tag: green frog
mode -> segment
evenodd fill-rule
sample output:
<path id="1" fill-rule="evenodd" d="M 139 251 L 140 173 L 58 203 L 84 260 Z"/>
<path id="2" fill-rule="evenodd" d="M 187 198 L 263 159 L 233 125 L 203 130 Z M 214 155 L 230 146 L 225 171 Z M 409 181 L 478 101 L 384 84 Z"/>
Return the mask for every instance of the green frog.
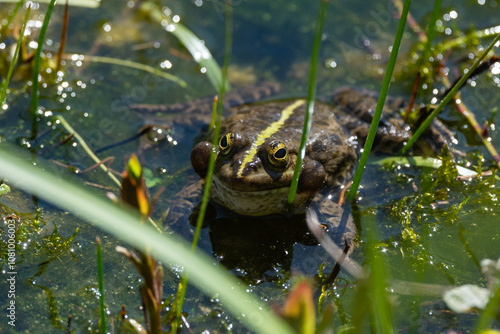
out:
<path id="1" fill-rule="evenodd" d="M 340 243 L 344 241 L 352 245 L 357 229 L 349 212 L 337 203 L 339 192 L 350 180 L 358 159 L 358 153 L 365 141 L 376 104 L 376 96 L 373 92 L 346 88 L 337 89 L 333 94 L 332 103 L 316 102 L 295 200 L 291 208 L 287 206 L 287 199 L 298 154 L 307 103 L 305 99 L 292 99 L 247 103 L 250 99 L 259 99 L 274 94 L 280 87 L 275 83 L 265 83 L 258 86 L 233 91 L 226 96 L 224 116 L 220 131 L 221 135 L 215 148 L 217 155 L 210 195 L 211 202 L 206 221 L 211 221 L 222 212 L 227 215 L 264 219 L 268 222 L 274 219 L 304 214 L 308 210 L 314 210 L 334 240 Z M 201 179 L 187 184 L 175 197 L 166 219 L 167 226 L 172 226 L 187 216 L 194 225 L 198 213 L 197 206 L 200 202 L 212 147 L 212 134 L 208 133 L 205 139 L 194 146 L 191 155 L 192 166 Z M 397 113 L 392 112 L 382 120 L 375 140 L 374 151 L 395 152 L 411 137 L 411 129 Z M 161 107 L 163 111 L 184 109 L 183 116 L 185 124 L 201 123 L 209 119 L 212 102 L 206 99 L 184 105 L 176 105 L 169 107 Z M 446 144 L 451 133 L 440 134 L 442 126 L 435 125 L 432 129 L 427 142 L 422 141 L 419 149 L 435 149 Z M 404 105 L 402 100 L 390 98 L 386 106 L 388 110 L 396 110 Z M 153 106 L 135 105 L 131 109 L 142 110 L 157 110 Z"/>

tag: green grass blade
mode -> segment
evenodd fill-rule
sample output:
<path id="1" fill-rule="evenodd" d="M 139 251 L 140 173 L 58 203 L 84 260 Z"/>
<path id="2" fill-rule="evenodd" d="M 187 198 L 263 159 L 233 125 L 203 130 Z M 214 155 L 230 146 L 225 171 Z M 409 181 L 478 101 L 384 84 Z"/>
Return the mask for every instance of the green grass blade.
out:
<path id="1" fill-rule="evenodd" d="M 121 187 L 121 183 L 105 164 L 103 164 L 101 160 L 97 157 L 87 144 L 85 140 L 81 137 L 79 133 L 75 131 L 62 115 L 55 116 L 63 127 L 67 130 L 69 134 L 74 136 L 78 141 L 83 149 L 92 160 L 97 164 L 99 164 L 99 168 L 103 170 L 114 183 L 119 187 Z M 157 231 L 161 232 L 162 230 L 158 227 L 157 223 L 153 221 L 151 217 L 148 217 L 148 221 L 155 227 Z"/>
<path id="2" fill-rule="evenodd" d="M 15 6 L 11 13 L 9 15 L 7 19 L 7 21 L 5 25 L 2 25 L 2 27 L 0 30 L 0 34 L 4 39 L 5 37 L 5 32 L 9 26 L 13 19 L 17 13 L 20 7 L 24 4 L 24 0 L 18 0 Z M 16 2 L 17 1 L 10 1 L 12 2 Z M 29 6 L 30 8 L 32 7 L 30 6 Z"/>
<path id="3" fill-rule="evenodd" d="M 222 102 L 213 105 L 213 114 L 215 114 L 215 123 L 212 144 L 214 148 L 218 144 L 220 131 L 220 127 L 223 103 L 225 93 L 227 73 L 228 66 L 230 61 L 232 41 L 232 8 L 230 0 L 226 0 L 225 9 L 225 49 L 224 62 L 222 70 L 222 79 L 221 84 L 219 87 L 219 96 L 218 101 Z M 197 220 L 195 232 L 192 243 L 191 250 L 194 251 L 197 245 L 202 225 L 204 221 L 205 215 L 209 200 L 209 195 L 213 177 L 213 172 L 215 168 L 216 152 L 214 149 L 211 153 L 205 183 L 199 214 Z M 188 281 L 188 276 L 184 275 L 181 280 L 179 295 L 179 301 L 177 306 L 177 318 L 179 319 L 181 314 L 183 303 Z"/>
<path id="4" fill-rule="evenodd" d="M 182 241 L 157 232 L 151 227 L 141 223 L 140 218 L 136 212 L 126 208 L 121 208 L 109 202 L 106 198 L 94 195 L 87 190 L 70 182 L 61 179 L 47 172 L 51 168 L 39 162 L 34 167 L 29 157 L 21 159 L 11 150 L 7 150 L 7 144 L 0 144 L 0 178 L 7 178 L 10 185 L 15 186 L 33 194 L 48 202 L 61 208 L 72 212 L 118 238 L 144 252 L 150 250 L 153 256 L 165 263 L 176 263 L 182 265 L 192 281 L 199 289 L 209 295 L 217 294 L 227 310 L 244 322 L 253 331 L 261 333 L 293 333 L 288 325 L 276 316 L 258 299 L 241 288 L 240 282 L 228 273 L 213 265 L 214 259 L 199 251 L 192 252 L 189 245 Z"/>
<path id="5" fill-rule="evenodd" d="M 100 238 L 96 238 L 97 248 L 97 255 L 98 277 L 99 294 L 100 306 L 100 323 L 101 333 L 107 333 L 106 326 L 106 314 L 104 300 L 104 287 L 103 270 L 102 251 L 102 247 Z"/>
<path id="6" fill-rule="evenodd" d="M 81 7 L 92 8 L 98 8 L 100 4 L 100 1 L 94 0 L 68 0 L 68 5 L 71 6 Z M 0 0 L 0 3 L 7 3 L 16 2 L 16 0 Z M 35 2 L 40 3 L 48 4 L 50 0 L 38 0 Z M 60 5 L 64 5 L 66 3 L 62 1 L 61 1 L 56 4 Z M 20 2 L 25 1 L 23 0 Z"/>
<path id="7" fill-rule="evenodd" d="M 222 84 L 225 84 L 225 90 L 230 91 L 230 86 L 227 81 L 222 79 L 221 69 L 205 45 L 188 29 L 184 25 L 177 24 L 177 28 L 173 33 L 178 39 L 182 41 L 193 57 L 200 65 L 206 69 L 206 74 L 215 89 L 219 91 Z"/>
<path id="8" fill-rule="evenodd" d="M 357 167 L 352 183 L 347 196 L 349 200 L 353 200 L 356 195 L 367 162 L 375 137 L 386 98 L 388 93 L 401 42 L 404 31 L 409 10 L 411 4 L 411 0 L 405 0 L 404 3 L 395 38 L 386 71 L 374 115 L 365 144 L 364 149 Z"/>
<path id="9" fill-rule="evenodd" d="M 215 151 L 213 151 L 210 160 L 207 174 L 207 178 L 210 182 L 206 181 L 203 193 L 202 200 L 193 238 L 191 245 L 192 250 L 196 249 L 204 219 L 209 199 L 209 194 L 213 172 L 215 164 L 211 162 L 216 160 L 212 156 L 215 156 Z M 188 275 L 182 275 L 176 298 L 176 320 L 172 324 L 172 332 L 174 332 L 179 324 L 186 291 L 188 282 Z M 217 99 L 214 99 L 212 114 L 212 122 L 216 123 L 217 115 L 218 106 Z M 209 128 L 214 128 L 217 132 L 219 129 L 219 125 L 214 124 Z"/>
<path id="10" fill-rule="evenodd" d="M 441 9 L 442 4 L 442 0 L 435 0 L 432 14 L 431 21 L 429 22 L 427 34 L 427 40 L 424 51 L 422 56 L 422 60 L 423 62 L 427 62 L 430 54 L 435 35 L 436 27 L 436 22 Z"/>
<path id="11" fill-rule="evenodd" d="M 456 48 L 462 45 L 468 45 L 474 42 L 479 39 L 491 38 L 492 34 L 500 32 L 500 25 L 496 25 L 479 30 L 473 29 L 471 32 L 453 39 L 445 41 L 436 45 L 435 49 L 436 54 L 442 53 L 448 50 Z"/>
<path id="12" fill-rule="evenodd" d="M 58 115 L 57 118 L 58 120 L 65 129 L 76 138 L 86 153 L 91 157 L 93 161 L 97 164 L 101 163 L 101 161 L 92 151 L 88 146 L 85 141 L 71 126 L 65 119 L 62 115 Z M 100 168 L 110 177 L 110 179 L 114 181 L 117 186 L 121 187 L 121 183 L 111 172 L 104 164 L 100 164 Z"/>
<path id="13" fill-rule="evenodd" d="M 40 69 L 41 53 L 43 46 L 48 25 L 55 5 L 56 0 L 51 0 L 46 12 L 42 25 L 39 36 L 37 49 L 35 54 L 33 70 L 34 72 L 33 78 L 32 93 L 32 116 L 33 120 L 32 137 L 36 138 L 37 131 L 38 129 L 37 114 L 39 98 L 39 75 Z"/>
<path id="14" fill-rule="evenodd" d="M 302 166 L 302 162 L 305 155 L 306 143 L 309 134 L 314 108 L 314 102 L 316 91 L 316 80 L 317 66 L 319 54 L 319 50 L 321 42 L 321 38 L 329 0 L 321 0 L 316 23 L 316 28 L 311 55 L 310 66 L 308 92 L 306 112 L 299 150 L 299 154 L 298 154 L 288 198 L 287 202 L 289 207 L 291 207 L 293 203 L 298 185 L 299 176 Z"/>
<path id="15" fill-rule="evenodd" d="M 448 93 L 439 104 L 436 108 L 426 119 L 416 131 L 404 147 L 401 149 L 400 154 L 405 154 L 412 146 L 421 135 L 425 131 L 435 118 L 450 101 L 466 81 L 469 77 L 479 65 L 489 52 L 495 45 L 500 39 L 500 34 L 499 32 L 491 43 L 482 53 L 476 60 L 472 66 L 462 77 L 458 82 Z"/>
<path id="16" fill-rule="evenodd" d="M 157 7 L 154 3 L 147 1 L 140 4 L 139 10 L 150 18 L 155 22 L 163 26 L 177 38 L 178 38 L 190 53 L 194 60 L 202 67 L 206 69 L 206 74 L 216 91 L 220 91 L 220 88 L 223 82 L 221 69 L 210 52 L 201 40 L 192 32 L 182 24 L 174 22 Z M 225 90 L 231 90 L 229 85 L 226 81 L 225 86 Z"/>
<path id="17" fill-rule="evenodd" d="M 183 80 L 178 77 L 155 68 L 150 66 L 138 63 L 128 60 L 120 59 L 109 57 L 99 56 L 84 55 L 82 60 L 79 56 L 77 60 L 87 61 L 97 63 L 104 63 L 121 66 L 132 68 L 147 72 L 174 82 L 183 88 L 187 87 L 187 83 Z M 64 58 L 70 60 L 74 59 L 74 55 L 65 55 Z"/>
<path id="18" fill-rule="evenodd" d="M 387 285 L 387 274 L 385 270 L 385 265 L 380 253 L 375 246 L 378 240 L 377 233 L 375 229 L 376 223 L 374 218 L 370 217 L 366 225 L 366 229 L 368 238 L 369 249 L 368 256 L 370 263 L 370 275 L 368 279 L 369 290 L 371 294 L 370 303 L 370 313 L 375 325 L 376 333 L 381 333 L 388 334 L 395 333 L 391 319 L 393 319 L 391 306 L 389 302 L 386 289 Z"/>
<path id="19" fill-rule="evenodd" d="M 29 5 L 26 11 L 23 24 L 21 30 L 18 41 L 17 42 L 15 51 L 10 64 L 7 76 L 4 81 L 2 87 L 0 98 L 0 104 L 3 104 L 5 102 L 8 85 L 14 69 L 19 53 L 20 47 L 24 38 L 24 34 L 31 8 L 31 5 Z M 18 9 L 17 5 L 15 11 Z"/>
<path id="20" fill-rule="evenodd" d="M 232 9 L 230 0 L 226 0 L 225 11 L 225 51 L 224 62 L 222 72 L 222 81 L 219 87 L 219 96 L 218 100 L 221 101 L 217 105 L 216 119 L 212 142 L 213 147 L 217 147 L 220 134 L 220 127 L 224 96 L 225 95 L 226 85 L 227 71 L 231 56 L 232 36 Z M 196 229 L 200 230 L 203 223 L 206 210 L 209 200 L 209 194 L 213 177 L 213 172 L 215 168 L 215 163 L 217 155 L 214 149 L 211 154 L 207 172 L 206 181 L 199 215 L 197 218 L 197 224 Z M 196 248 L 197 238 L 193 242 L 192 249 Z"/>

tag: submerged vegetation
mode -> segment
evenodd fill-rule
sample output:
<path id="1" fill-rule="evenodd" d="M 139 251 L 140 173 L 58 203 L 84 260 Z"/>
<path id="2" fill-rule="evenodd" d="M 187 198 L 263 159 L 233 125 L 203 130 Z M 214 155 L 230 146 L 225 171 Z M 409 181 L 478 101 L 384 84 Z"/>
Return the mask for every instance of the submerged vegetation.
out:
<path id="1" fill-rule="evenodd" d="M 293 242 L 293 266 L 275 262 L 274 271 L 256 279 L 242 269 L 232 269 L 232 276 L 217 266 L 219 260 L 202 253 L 214 251 L 210 244 L 213 231 L 201 231 L 204 216 L 200 214 L 191 248 L 176 237 L 177 231 L 160 231 L 168 200 L 189 174 L 184 161 L 196 134 L 186 135 L 180 127 L 159 127 L 137 130 L 138 118 L 128 111 L 127 105 L 146 101 L 177 102 L 217 91 L 220 98 L 213 109 L 219 124 L 225 92 L 229 87 L 229 60 L 245 63 L 237 36 L 241 22 L 250 22 L 242 1 L 212 1 L 218 18 L 201 21 L 202 26 L 214 27 L 212 20 L 224 19 L 224 53 L 210 48 L 210 40 L 200 41 L 172 9 L 148 1 L 128 3 L 120 13 L 117 3 L 103 11 L 115 20 L 103 24 L 93 43 L 79 36 L 82 47 L 58 39 L 72 29 L 73 19 L 61 23 L 73 7 L 53 11 L 55 0 L 40 8 L 19 2 L 1 10 L 10 15 L 1 23 L 0 66 L 2 85 L 0 120 L 0 194 L 2 271 L 7 272 L 10 264 L 18 270 L 18 325 L 27 331 L 65 329 L 71 332 L 196 332 L 243 332 L 245 326 L 254 332 L 287 333 L 376 332 L 435 332 L 447 327 L 480 333 L 499 332 L 500 261 L 497 246 L 500 235 L 496 217 L 500 211 L 498 183 L 499 137 L 495 136 L 500 66 L 494 52 L 500 38 L 500 25 L 464 32 L 446 27 L 459 14 L 435 1 L 434 9 L 417 8 L 431 15 L 427 29 L 422 29 L 412 17 L 411 1 L 393 1 L 401 17 L 387 68 L 378 72 L 371 85 L 386 74 L 376 113 L 381 113 L 394 73 L 399 86 L 395 94 L 406 94 L 412 101 L 404 117 L 421 127 L 415 138 L 440 111 L 443 122 L 461 131 L 458 145 L 442 152 L 438 161 L 420 157 L 390 157 L 378 161 L 371 159 L 369 139 L 348 197 L 358 226 L 360 249 L 350 258 L 333 246 L 306 246 Z M 299 17 L 308 40 L 313 40 L 308 85 L 298 68 L 306 66 L 299 53 L 288 74 L 256 70 L 260 78 L 294 82 L 288 86 L 307 86 L 311 113 L 318 85 L 337 80 L 335 59 L 352 53 L 339 43 L 338 57 L 325 57 L 322 68 L 318 56 L 331 54 L 330 30 L 323 30 L 329 0 L 320 2 L 318 20 Z M 338 69 L 356 76 L 368 66 L 381 67 L 378 61 L 387 55 L 376 50 L 368 29 L 358 37 L 365 49 L 359 67 Z M 371 23 L 391 27 L 391 10 L 374 6 Z M 9 226 L 12 221 L 16 223 L 15 242 L 16 262 L 9 261 Z M 141 142 L 141 159 L 134 157 L 138 139 L 158 143 L 149 152 Z M 51 206 L 57 206 L 97 225 L 108 235 Z M 121 156 L 131 156 L 121 183 L 114 172 L 123 168 Z M 487 86 L 491 103 L 469 89 Z M 129 47 L 140 55 L 130 61 L 119 54 Z M 481 291 L 481 302 L 468 304 L 470 291 Z M 140 214 L 116 204 L 120 186 L 122 201 L 136 208 Z M 295 13 L 299 6 L 279 1 L 273 4 Z M 413 47 L 398 52 L 400 41 L 414 40 Z M 225 55 L 221 70 L 212 54 Z M 52 31 L 53 39 L 45 37 L 53 24 L 64 31 Z M 407 13 L 413 37 L 404 32 Z M 265 45 L 279 48 L 281 42 L 262 40 Z M 265 12 L 261 18 L 264 31 L 270 19 Z M 146 183 L 151 184 L 155 193 L 150 201 Z M 139 71 L 146 73 L 140 83 L 135 82 Z M 202 0 L 190 4 L 207 10 Z M 271 65 L 272 57 L 254 65 Z M 122 262 L 115 248 L 132 263 Z M 485 149 L 464 145 L 481 142 Z M 134 252 L 123 248 L 125 242 L 135 247 Z M 342 9 L 344 5 L 333 2 L 328 6 Z M 125 129 L 130 140 L 118 134 Z M 19 190 L 34 194 L 32 200 Z M 71 183 L 83 183 L 92 191 Z M 68 48 L 75 48 L 78 53 L 68 54 Z M 209 197 L 206 189 L 202 209 Z M 404 92 L 404 87 L 413 87 L 413 92 Z M 336 264 L 327 254 L 335 253 Z M 83 31 L 87 22 L 78 21 Z M 109 150 L 118 157 L 105 156 Z M 353 84 L 348 77 L 343 84 Z"/>

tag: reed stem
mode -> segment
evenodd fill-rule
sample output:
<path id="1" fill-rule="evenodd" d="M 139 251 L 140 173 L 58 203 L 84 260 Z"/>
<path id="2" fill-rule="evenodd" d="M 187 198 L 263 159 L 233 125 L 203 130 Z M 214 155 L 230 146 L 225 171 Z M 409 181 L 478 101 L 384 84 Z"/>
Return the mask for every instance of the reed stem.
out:
<path id="1" fill-rule="evenodd" d="M 22 42 L 24 38 L 24 34 L 31 8 L 31 3 L 27 8 L 24 19 L 24 22 L 21 29 L 18 41 L 17 40 L 16 48 L 9 67 L 7 76 L 4 81 L 2 86 L 2 90 L 0 96 L 0 104 L 3 104 L 5 102 L 8 85 L 14 69 Z M 17 5 L 15 9 L 17 11 L 19 7 Z"/>
<path id="2" fill-rule="evenodd" d="M 415 132 L 406 145 L 400 150 L 399 154 L 405 154 L 428 127 L 434 119 L 450 101 L 474 71 L 478 67 L 481 62 L 500 39 L 500 32 L 490 44 L 476 60 L 472 66 L 462 77 L 448 93 L 439 104 L 436 108 L 426 119 L 421 125 Z"/>
<path id="3" fill-rule="evenodd" d="M 41 54 L 45 37 L 46 32 L 55 4 L 56 0 L 51 0 L 48 6 L 40 31 L 37 48 L 35 55 L 33 72 L 34 72 L 33 78 L 32 99 L 32 139 L 36 138 L 38 130 L 38 126 L 37 115 L 39 100 L 39 76 L 40 68 Z"/>
<path id="4" fill-rule="evenodd" d="M 97 255 L 98 277 L 99 294 L 100 306 L 100 329 L 102 334 L 107 333 L 106 320 L 106 315 L 104 299 L 103 267 L 102 254 L 102 248 L 101 241 L 99 237 L 96 238 L 97 248 Z"/>
<path id="5" fill-rule="evenodd" d="M 380 95 L 379 96 L 373 118 L 361 157 L 353 179 L 352 184 L 347 196 L 349 200 L 353 200 L 357 193 L 358 188 L 373 144 L 383 109 L 390 85 L 400 46 L 405 27 L 408 14 L 411 3 L 411 0 L 405 0 L 404 3 L 395 38 L 384 78 Z"/>
<path id="6" fill-rule="evenodd" d="M 230 60 L 232 48 L 232 7 L 231 0 L 225 0 L 225 46 L 224 61 L 222 69 L 222 75 L 221 84 L 219 88 L 219 103 L 213 103 L 213 113 L 217 107 L 215 126 L 213 128 L 213 137 L 212 144 L 214 148 L 218 145 L 221 118 L 225 91 L 227 87 L 227 71 Z M 211 153 L 206 177 L 202 200 L 199 213 L 197 220 L 196 228 L 191 247 L 191 251 L 194 252 L 197 246 L 202 225 L 204 221 L 205 215 L 209 200 L 209 195 L 215 166 L 216 154 L 215 148 Z M 177 305 L 175 305 L 176 309 L 176 318 L 173 324 L 172 330 L 175 331 L 175 327 L 180 323 L 182 309 L 188 281 L 188 275 L 184 274 L 181 279 L 176 299 Z"/>
<path id="7" fill-rule="evenodd" d="M 296 162 L 287 202 L 289 208 L 291 208 L 293 204 L 298 185 L 300 172 L 302 167 L 302 162 L 305 155 L 307 141 L 311 125 L 314 108 L 314 103 L 316 91 L 316 78 L 318 58 L 325 18 L 329 2 L 329 0 L 321 0 L 318 12 L 317 24 L 312 49 L 310 61 L 309 81 L 306 111 L 302 133 L 299 151 Z"/>

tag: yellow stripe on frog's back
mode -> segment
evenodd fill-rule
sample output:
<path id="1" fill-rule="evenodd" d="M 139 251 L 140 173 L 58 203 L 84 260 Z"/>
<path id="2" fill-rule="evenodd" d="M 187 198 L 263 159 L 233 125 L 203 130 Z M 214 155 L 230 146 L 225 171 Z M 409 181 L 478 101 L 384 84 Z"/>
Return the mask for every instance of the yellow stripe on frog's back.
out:
<path id="1" fill-rule="evenodd" d="M 281 117 L 276 121 L 272 123 L 258 135 L 256 139 L 252 144 L 251 148 L 247 151 L 243 158 L 242 164 L 240 166 L 237 173 L 237 177 L 242 177 L 243 171 L 248 163 L 252 161 L 260 145 L 268 138 L 278 131 L 280 128 L 292 114 L 296 109 L 305 103 L 305 100 L 297 100 L 292 104 L 283 109 L 281 113 Z"/>

